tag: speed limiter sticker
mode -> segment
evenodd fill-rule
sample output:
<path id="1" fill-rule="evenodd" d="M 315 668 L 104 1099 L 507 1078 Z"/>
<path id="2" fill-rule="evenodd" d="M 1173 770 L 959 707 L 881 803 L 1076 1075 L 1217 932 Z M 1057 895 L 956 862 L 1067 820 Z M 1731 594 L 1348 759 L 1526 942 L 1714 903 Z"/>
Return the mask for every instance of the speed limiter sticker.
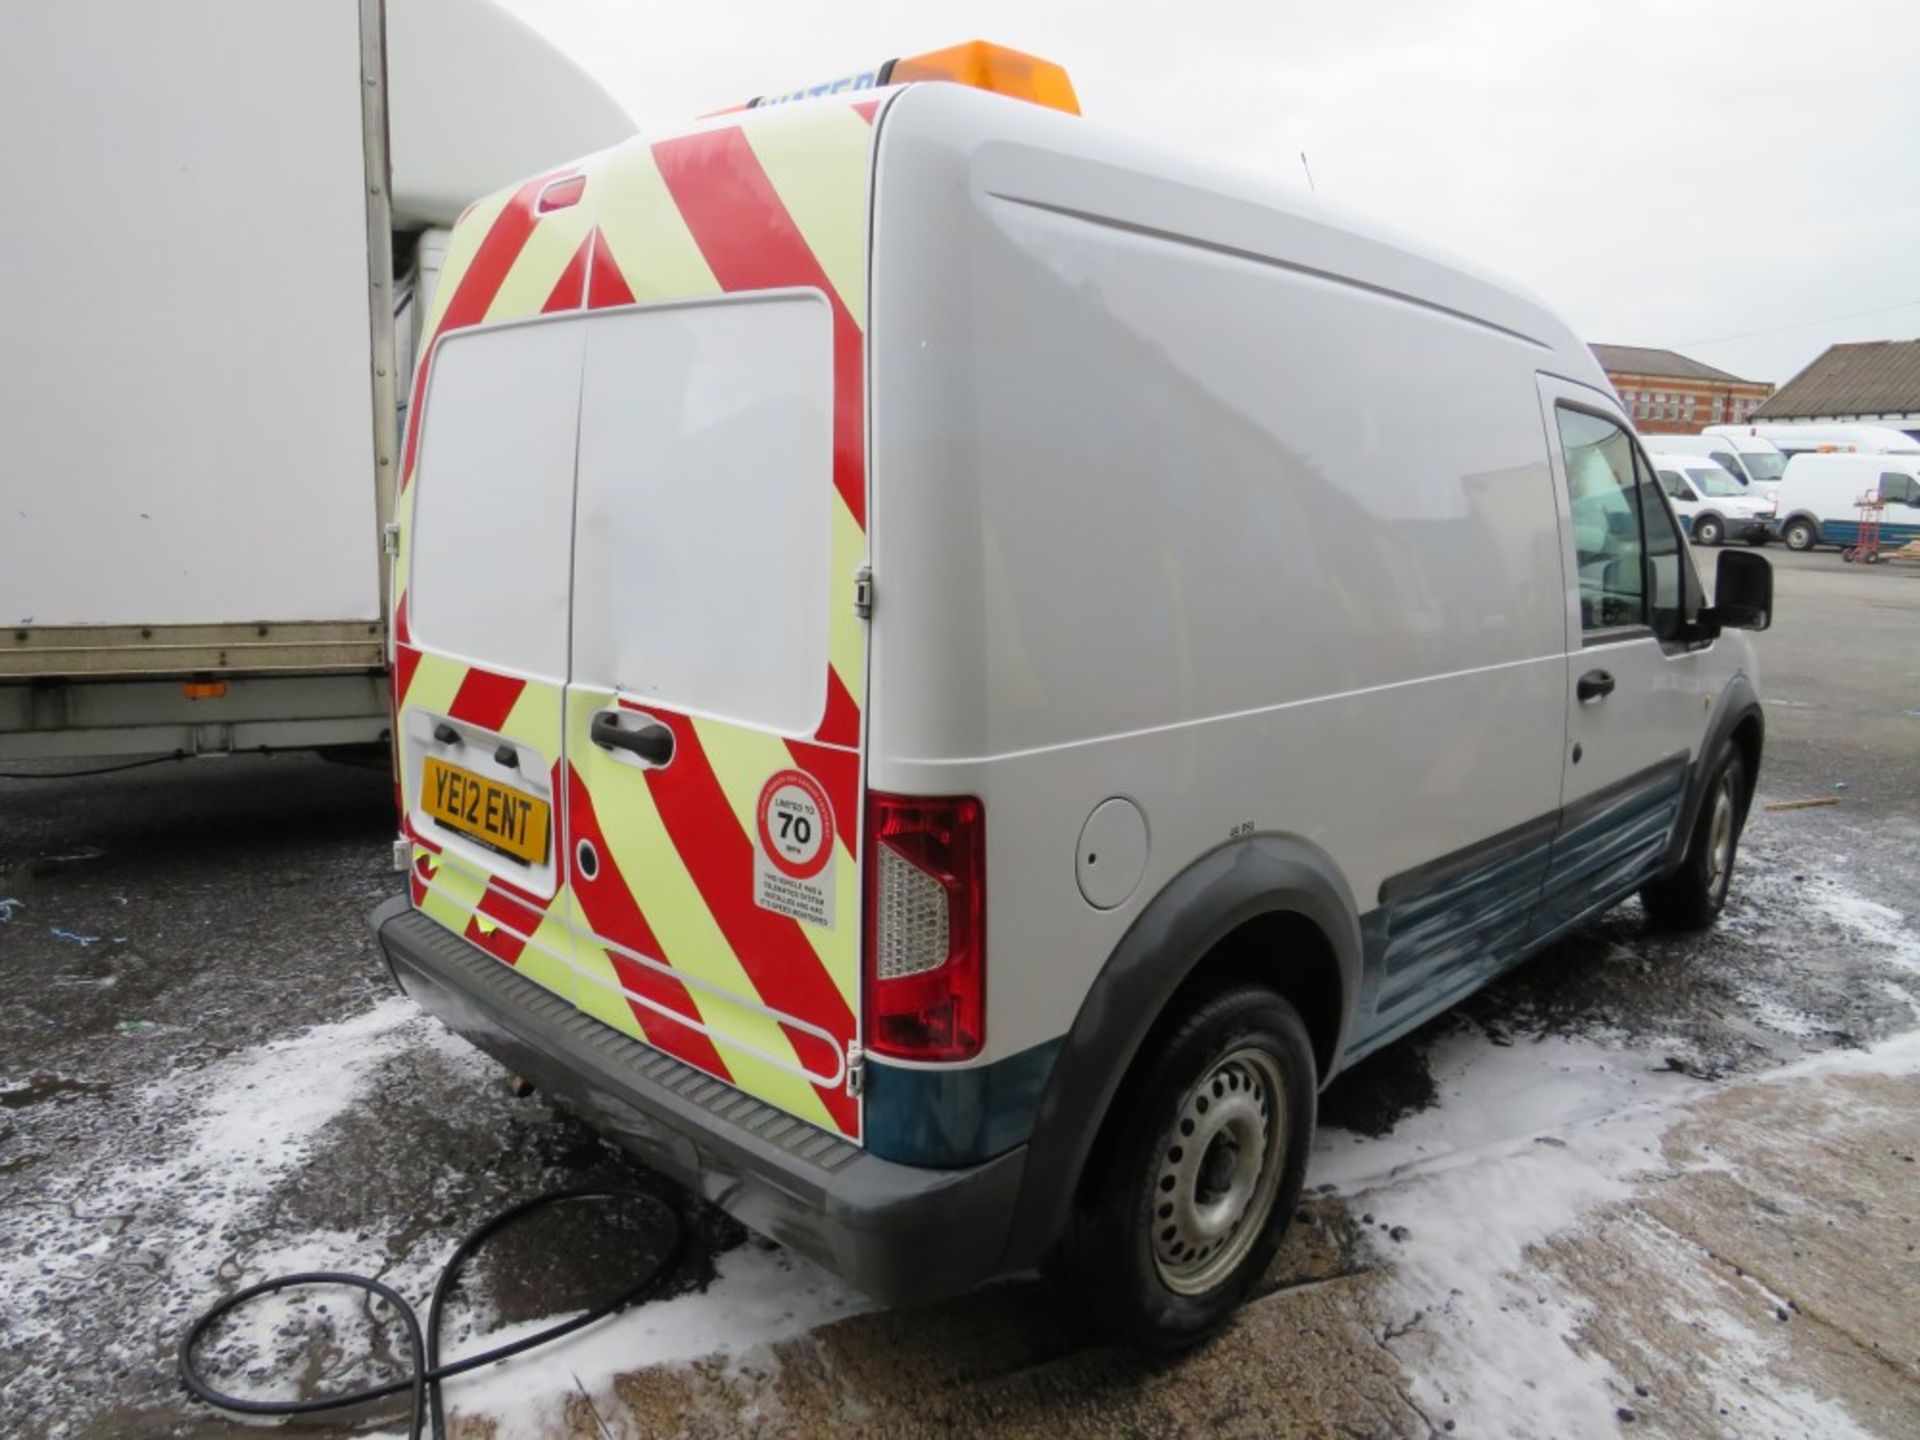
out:
<path id="1" fill-rule="evenodd" d="M 756 806 L 755 901 L 762 908 L 829 929 L 834 921 L 833 865 L 835 858 L 835 820 L 825 789 L 814 778 L 799 770 L 788 769 L 774 773 L 763 786 Z"/>

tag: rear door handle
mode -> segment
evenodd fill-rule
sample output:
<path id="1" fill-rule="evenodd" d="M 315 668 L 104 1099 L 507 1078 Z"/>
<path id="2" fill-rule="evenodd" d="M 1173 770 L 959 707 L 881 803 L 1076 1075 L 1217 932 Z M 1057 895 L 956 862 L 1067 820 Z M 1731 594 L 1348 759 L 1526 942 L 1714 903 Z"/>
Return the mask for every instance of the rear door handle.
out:
<path id="1" fill-rule="evenodd" d="M 1615 690 L 1615 678 L 1607 671 L 1597 669 L 1586 673 L 1579 678 L 1576 688 L 1577 699 L 1582 703 L 1604 698 Z"/>
<path id="2" fill-rule="evenodd" d="M 663 767 L 672 760 L 675 748 L 674 734 L 670 728 L 657 722 L 650 722 L 631 730 L 623 728 L 614 712 L 601 711 L 593 716 L 590 726 L 590 737 L 593 743 L 605 749 L 626 751 L 655 767 Z"/>

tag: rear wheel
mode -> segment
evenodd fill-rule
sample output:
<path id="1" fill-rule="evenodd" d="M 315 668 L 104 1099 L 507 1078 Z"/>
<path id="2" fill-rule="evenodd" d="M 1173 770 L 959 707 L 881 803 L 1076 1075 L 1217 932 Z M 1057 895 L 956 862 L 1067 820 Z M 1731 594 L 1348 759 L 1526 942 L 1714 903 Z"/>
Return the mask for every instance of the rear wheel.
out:
<path id="1" fill-rule="evenodd" d="M 1748 800 L 1744 762 L 1730 746 L 1723 751 L 1713 773 L 1684 860 L 1677 871 L 1644 887 L 1640 894 L 1650 922 L 1661 929 L 1698 930 L 1712 924 L 1725 905 Z"/>
<path id="2" fill-rule="evenodd" d="M 1704 547 L 1712 547 L 1720 545 L 1724 538 L 1724 523 L 1719 515 L 1709 513 L 1696 516 L 1692 528 L 1692 537 L 1695 543 Z"/>
<path id="3" fill-rule="evenodd" d="M 1811 521 L 1800 517 L 1790 522 L 1783 530 L 1783 540 L 1789 550 L 1799 552 L 1810 550 L 1817 542 L 1817 532 Z"/>
<path id="4" fill-rule="evenodd" d="M 1060 1279 L 1097 1328 L 1118 1340 L 1147 1349 L 1174 1350 L 1199 1342 L 1223 1322 L 1265 1272 L 1300 1197 L 1315 1115 L 1316 1070 L 1306 1029 L 1291 1004 L 1265 987 L 1242 984 L 1215 993 L 1172 1027 L 1149 1039 L 1122 1089 L 1083 1182 L 1063 1248 Z"/>

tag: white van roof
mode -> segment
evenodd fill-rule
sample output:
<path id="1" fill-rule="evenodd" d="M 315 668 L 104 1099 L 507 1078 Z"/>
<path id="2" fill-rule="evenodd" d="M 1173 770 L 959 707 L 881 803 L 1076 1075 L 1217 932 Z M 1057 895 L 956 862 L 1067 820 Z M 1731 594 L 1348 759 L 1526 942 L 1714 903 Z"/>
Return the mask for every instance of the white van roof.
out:
<path id="1" fill-rule="evenodd" d="M 1766 440 L 1776 448 L 1825 444 L 1849 446 L 1861 453 L 1920 454 L 1920 441 L 1895 427 L 1846 422 L 1754 422 L 1747 425 L 1715 427 L 1709 432 L 1737 437 L 1742 445 L 1750 438 Z"/>
<path id="2" fill-rule="evenodd" d="M 1787 476 L 1798 476 L 1810 473 L 1843 473 L 1854 469 L 1866 474 L 1890 471 L 1920 476 L 1920 453 L 1828 452 L 1803 452 L 1788 458 Z"/>
<path id="3" fill-rule="evenodd" d="M 386 0 L 390 143 L 394 217 L 399 228 L 450 224 L 471 201 L 520 179 L 629 138 L 636 132 L 634 121 L 593 79 L 534 30 L 490 0 Z"/>
<path id="4" fill-rule="evenodd" d="M 1747 427 L 1720 426 L 1710 428 L 1697 437 L 1671 437 L 1715 443 L 1724 447 L 1730 445 L 1740 453 L 1783 453 L 1773 441 Z"/>

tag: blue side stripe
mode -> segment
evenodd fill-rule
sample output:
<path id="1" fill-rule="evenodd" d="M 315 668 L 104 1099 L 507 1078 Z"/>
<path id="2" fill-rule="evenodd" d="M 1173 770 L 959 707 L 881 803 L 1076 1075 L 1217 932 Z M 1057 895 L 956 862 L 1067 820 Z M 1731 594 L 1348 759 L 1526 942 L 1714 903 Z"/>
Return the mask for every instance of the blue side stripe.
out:
<path id="1" fill-rule="evenodd" d="M 911 1164 L 948 1167 L 981 1163 L 1028 1140 L 1056 1059 L 1065 1042 L 1064 1036 L 987 1065 L 962 1068 L 916 1069 L 868 1059 L 864 1123 L 866 1149 L 880 1158 Z"/>
<path id="2" fill-rule="evenodd" d="M 1822 542 L 1849 547 L 1858 543 L 1861 527 L 1857 521 L 1834 521 L 1819 521 Z M 1920 525 L 1883 524 L 1880 528 L 1880 543 L 1883 549 L 1897 548 L 1920 537 Z"/>

